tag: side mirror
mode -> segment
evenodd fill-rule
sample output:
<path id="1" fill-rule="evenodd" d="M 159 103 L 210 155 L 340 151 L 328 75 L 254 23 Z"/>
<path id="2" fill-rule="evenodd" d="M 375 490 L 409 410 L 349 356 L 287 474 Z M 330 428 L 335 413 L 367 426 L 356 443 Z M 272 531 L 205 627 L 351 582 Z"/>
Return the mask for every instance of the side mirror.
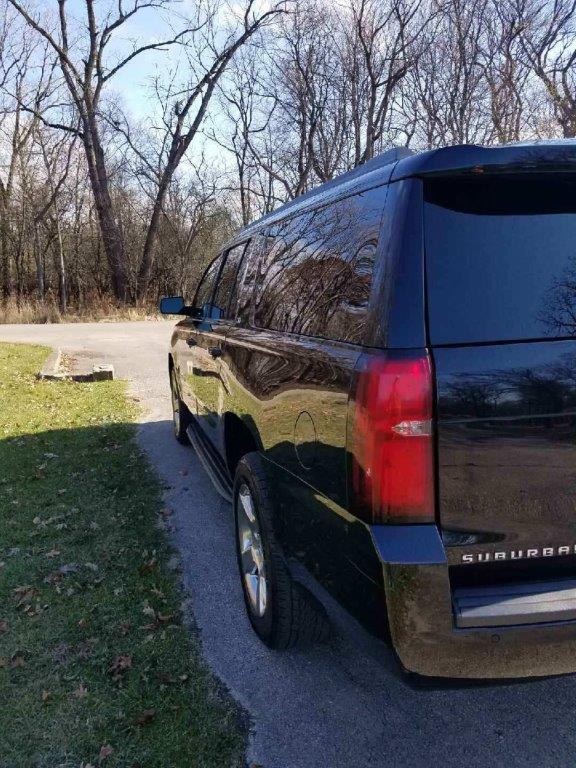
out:
<path id="1" fill-rule="evenodd" d="M 163 297 L 160 301 L 159 309 L 162 314 L 174 314 L 178 315 L 180 314 L 184 315 L 188 314 L 186 305 L 183 297 L 179 296 L 180 297 Z"/>
<path id="2" fill-rule="evenodd" d="M 217 320 L 221 319 L 223 315 L 223 311 L 219 307 L 214 304 L 208 302 L 203 305 L 201 312 L 201 317 L 204 319 Z"/>

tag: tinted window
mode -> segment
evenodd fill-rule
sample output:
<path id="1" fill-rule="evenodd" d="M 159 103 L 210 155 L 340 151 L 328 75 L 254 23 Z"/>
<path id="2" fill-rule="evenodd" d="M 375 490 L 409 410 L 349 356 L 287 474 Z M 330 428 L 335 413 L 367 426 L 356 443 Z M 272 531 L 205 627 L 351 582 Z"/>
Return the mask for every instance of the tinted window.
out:
<path id="1" fill-rule="evenodd" d="M 219 271 L 223 256 L 221 254 L 212 262 L 205 272 L 197 288 L 194 304 L 197 307 L 201 308 L 206 304 L 212 302 L 212 299 L 216 280 Z"/>
<path id="2" fill-rule="evenodd" d="M 242 323 L 252 325 L 254 321 L 253 293 L 260 273 L 261 257 L 267 241 L 260 233 L 253 236 L 248 244 L 237 280 L 237 291 L 238 295 L 237 302 L 236 315 Z"/>
<path id="3" fill-rule="evenodd" d="M 239 269 L 246 246 L 246 242 L 241 244 L 230 249 L 227 254 L 226 260 L 223 266 L 218 284 L 214 301 L 215 305 L 222 311 L 224 317 L 227 315 L 234 289 L 237 284 L 237 278 Z"/>
<path id="4" fill-rule="evenodd" d="M 576 335 L 576 181 L 560 177 L 535 178 L 502 177 L 469 181 L 457 180 L 437 180 L 426 184 L 425 227 L 430 333 L 433 344 L 535 339 L 546 337 Z"/>
<path id="5" fill-rule="evenodd" d="M 286 220 L 275 226 L 269 233 L 256 280 L 254 321 L 257 326 L 276 330 L 360 343 L 362 339 L 370 294 L 379 227 L 386 191 L 384 187 L 353 196 L 320 209 L 308 212 Z"/>

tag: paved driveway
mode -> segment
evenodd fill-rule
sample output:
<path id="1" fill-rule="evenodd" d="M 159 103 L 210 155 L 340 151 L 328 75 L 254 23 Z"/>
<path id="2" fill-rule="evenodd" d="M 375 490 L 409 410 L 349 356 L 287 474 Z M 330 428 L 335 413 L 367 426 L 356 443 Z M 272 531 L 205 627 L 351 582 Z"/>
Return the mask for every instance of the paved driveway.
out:
<path id="1" fill-rule="evenodd" d="M 171 324 L 161 322 L 28 326 L 0 326 L 0 340 L 27 341 L 57 346 L 71 352 L 86 351 L 104 356 L 115 365 L 117 376 L 131 378 L 132 388 L 148 411 L 140 432 L 141 443 L 167 485 L 166 503 L 174 509 L 174 541 L 181 554 L 185 581 L 207 662 L 253 719 L 249 761 L 270 768 L 364 768 L 368 766 L 460 766 L 552 766 L 559 768 L 576 766 L 576 677 L 505 685 L 462 686 L 451 689 L 413 689 L 402 679 L 390 651 L 365 633 L 330 601 L 327 605 L 336 629 L 336 637 L 330 646 L 280 654 L 269 651 L 253 636 L 244 613 L 240 587 L 236 576 L 230 508 L 215 493 L 191 450 L 178 445 L 171 436 L 166 359 Z"/>

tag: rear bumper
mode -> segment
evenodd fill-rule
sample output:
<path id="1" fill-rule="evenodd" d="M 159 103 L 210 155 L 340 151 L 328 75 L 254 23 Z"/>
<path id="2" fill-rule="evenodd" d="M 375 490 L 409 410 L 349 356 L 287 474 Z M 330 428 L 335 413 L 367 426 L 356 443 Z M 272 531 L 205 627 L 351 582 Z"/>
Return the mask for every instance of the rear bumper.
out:
<path id="1" fill-rule="evenodd" d="M 379 526 L 372 528 L 372 537 L 383 568 L 390 631 L 396 652 L 407 670 L 425 676 L 475 679 L 544 676 L 576 672 L 576 620 L 523 625 L 464 628 L 456 626 L 446 555 L 437 528 L 429 526 Z"/>

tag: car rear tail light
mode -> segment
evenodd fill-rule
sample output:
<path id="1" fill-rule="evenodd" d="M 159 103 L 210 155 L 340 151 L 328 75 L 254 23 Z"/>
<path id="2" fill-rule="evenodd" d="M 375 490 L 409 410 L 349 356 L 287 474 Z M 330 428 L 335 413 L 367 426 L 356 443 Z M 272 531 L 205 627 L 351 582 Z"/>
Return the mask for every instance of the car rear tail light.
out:
<path id="1" fill-rule="evenodd" d="M 366 354 L 361 357 L 357 367 L 348 430 L 348 444 L 350 455 L 350 479 L 352 511 L 360 517 L 374 523 L 418 523 L 434 521 L 434 480 L 432 418 L 433 414 L 432 369 L 428 353 L 424 351 L 414 354 L 396 353 Z"/>

